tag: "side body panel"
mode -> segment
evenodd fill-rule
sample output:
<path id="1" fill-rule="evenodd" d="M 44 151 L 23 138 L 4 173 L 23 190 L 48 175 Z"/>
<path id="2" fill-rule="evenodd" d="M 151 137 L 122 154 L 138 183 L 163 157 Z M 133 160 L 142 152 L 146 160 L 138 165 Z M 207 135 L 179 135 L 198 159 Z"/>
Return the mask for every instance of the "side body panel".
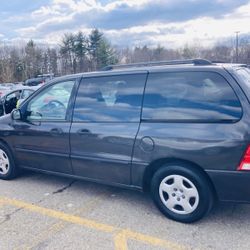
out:
<path id="1" fill-rule="evenodd" d="M 65 173 L 72 173 L 72 169 L 70 163 L 69 152 L 70 154 L 69 138 L 70 122 L 62 122 L 58 123 L 50 122 L 43 122 L 39 125 L 35 125 L 20 121 L 13 122 L 13 126 L 16 132 L 14 140 L 14 149 L 16 153 L 16 157 L 19 166 L 51 171 Z"/>
<path id="2" fill-rule="evenodd" d="M 74 101 L 72 97 L 69 102 L 65 120 L 40 120 L 28 121 L 27 119 L 17 120 L 12 120 L 10 116 L 4 117 L 2 118 L 4 125 L 1 129 L 1 139 L 5 141 L 11 148 L 15 156 L 15 160 L 20 167 L 29 168 L 40 170 L 49 171 L 57 173 L 72 174 L 72 170 L 70 158 L 70 152 L 69 135 L 71 124 L 71 118 Z M 45 86 L 38 90 L 35 95 L 33 95 L 22 103 L 20 109 L 24 116 L 29 102 L 32 98 L 37 96 L 42 92 L 54 84 L 60 83 L 64 81 L 70 81 L 75 82 L 72 91 L 72 95 L 74 98 L 75 95 L 77 83 L 80 80 L 75 77 L 70 78 L 66 77 L 61 80 L 54 81 L 51 85 Z"/>
<path id="3" fill-rule="evenodd" d="M 227 171 L 237 173 L 237 167 L 246 148 L 250 140 L 249 129 L 249 118 L 250 120 L 249 104 L 244 94 L 239 86 L 229 74 L 223 69 L 209 69 L 204 70 L 219 73 L 226 79 L 237 95 L 242 105 L 243 115 L 241 119 L 234 123 L 219 122 L 215 123 L 189 122 L 158 122 L 142 121 L 138 135 L 136 139 L 132 164 L 132 184 L 139 187 L 143 187 L 145 170 L 154 162 L 161 159 L 165 161 L 169 160 L 173 161 L 177 159 L 192 163 L 202 168 L 209 174 L 210 171 Z M 225 200 L 226 190 L 221 190 L 219 199 Z M 179 72 L 179 69 L 169 69 L 170 72 Z M 216 181 L 215 188 L 221 189 Z M 198 72 L 199 68 L 193 70 Z M 150 138 L 150 140 L 145 140 L 145 138 Z M 233 183 L 228 183 L 228 185 L 233 185 Z M 247 199 L 250 201 L 250 195 Z M 203 67 L 200 71 L 204 71 Z"/>
<path id="4" fill-rule="evenodd" d="M 131 185 L 131 162 L 135 138 L 137 134 L 140 122 L 140 117 L 143 93 L 147 76 L 147 72 L 143 71 L 135 75 L 128 75 L 126 74 L 114 76 L 116 80 L 114 82 L 125 84 L 130 87 L 124 89 L 123 86 L 117 93 L 115 103 L 112 97 L 107 98 L 102 91 L 107 95 L 107 90 L 103 90 L 104 86 L 114 81 L 101 76 L 95 78 L 83 78 L 79 88 L 78 95 L 76 99 L 75 108 L 76 119 L 73 118 L 70 135 L 71 157 L 73 170 L 75 175 L 94 180 L 99 180 L 108 183 Z M 87 90 L 92 91 L 93 86 L 96 86 L 90 95 Z"/>
<path id="5" fill-rule="evenodd" d="M 134 141 L 139 125 L 135 123 L 124 124 L 118 123 L 112 123 L 108 124 L 104 123 L 73 123 L 71 130 L 71 156 L 73 169 L 75 175 L 91 179 L 102 180 L 105 182 L 125 184 L 129 185 L 131 184 L 130 180 L 131 158 Z M 87 134 L 79 134 L 79 131 L 83 131 L 85 130 Z"/>

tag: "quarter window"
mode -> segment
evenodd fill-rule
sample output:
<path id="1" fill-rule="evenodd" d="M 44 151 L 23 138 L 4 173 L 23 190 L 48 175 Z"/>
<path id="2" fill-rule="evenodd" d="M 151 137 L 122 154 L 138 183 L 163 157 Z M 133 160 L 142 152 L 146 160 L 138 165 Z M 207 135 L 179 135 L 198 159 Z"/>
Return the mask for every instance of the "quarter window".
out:
<path id="1" fill-rule="evenodd" d="M 149 75 L 145 94 L 143 110 L 143 119 L 175 121 L 205 121 L 209 122 L 224 121 L 231 121 L 240 119 L 242 111 L 240 103 L 232 88 L 222 76 L 216 73 L 210 72 L 186 72 L 178 73 L 154 73 Z"/>
<path id="2" fill-rule="evenodd" d="M 236 72 L 236 77 L 239 78 L 241 85 L 241 86 L 243 89 L 247 97 L 249 102 L 250 102 L 250 70 L 249 68 L 241 67 L 243 68 L 239 68 Z M 235 71 L 232 73 L 235 74 Z"/>

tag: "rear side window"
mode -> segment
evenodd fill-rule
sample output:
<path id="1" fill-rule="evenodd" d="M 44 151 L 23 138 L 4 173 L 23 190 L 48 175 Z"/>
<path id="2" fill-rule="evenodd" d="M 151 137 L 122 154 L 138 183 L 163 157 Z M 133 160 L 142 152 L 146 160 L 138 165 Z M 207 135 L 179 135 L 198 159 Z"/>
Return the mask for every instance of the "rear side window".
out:
<path id="1" fill-rule="evenodd" d="M 85 78 L 81 83 L 78 92 L 75 104 L 73 120 L 75 121 L 98 122 L 118 122 L 122 121 L 129 122 L 139 122 L 141 111 L 142 99 L 146 78 L 146 74 L 134 74 L 132 75 L 128 75 L 110 76 L 90 78 Z"/>
<path id="2" fill-rule="evenodd" d="M 156 73 L 150 74 L 147 82 L 143 108 L 143 119 L 173 121 L 196 121 L 207 122 L 230 121 L 240 120 L 242 113 L 241 105 L 233 90 L 226 80 L 219 74 L 211 72 L 177 72 L 175 73 Z"/>

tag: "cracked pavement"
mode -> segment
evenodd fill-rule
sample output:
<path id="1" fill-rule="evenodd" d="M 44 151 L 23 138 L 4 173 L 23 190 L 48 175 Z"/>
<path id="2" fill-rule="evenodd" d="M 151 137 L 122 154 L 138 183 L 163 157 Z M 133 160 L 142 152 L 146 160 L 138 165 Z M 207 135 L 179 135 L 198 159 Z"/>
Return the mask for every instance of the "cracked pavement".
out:
<path id="1" fill-rule="evenodd" d="M 55 191 L 53 191 L 53 194 L 56 194 L 64 192 L 66 190 L 72 186 L 76 181 L 74 180 L 72 181 L 67 185 L 63 187 L 58 189 Z"/>
<path id="2" fill-rule="evenodd" d="M 0 202 L 0 226 L 1 234 L 0 249 L 95 249 L 120 249 L 114 243 L 114 235 L 99 231 L 60 219 L 72 215 L 88 220 L 92 223 L 99 223 L 116 228 L 121 228 L 125 233 L 130 230 L 175 244 L 191 249 L 250 249 L 249 231 L 250 227 L 250 205 L 232 205 L 228 204 L 220 205 L 208 216 L 199 222 L 191 225 L 180 224 L 166 219 L 156 208 L 147 194 L 93 183 L 28 172 L 13 181 L 0 181 L 1 197 L 15 201 L 21 201 L 30 204 L 31 209 L 16 206 L 10 202 L 5 204 Z M 166 249 L 159 245 L 146 244 L 147 237 L 144 242 L 133 239 L 127 239 L 127 249 Z M 40 213 L 32 212 L 32 206 L 38 207 L 41 211 Z M 50 209 L 46 213 L 42 214 L 43 209 Z M 57 216 L 52 215 L 59 212 L 64 213 Z M 45 214 L 51 213 L 52 217 Z M 119 233 L 117 239 L 119 240 Z"/>

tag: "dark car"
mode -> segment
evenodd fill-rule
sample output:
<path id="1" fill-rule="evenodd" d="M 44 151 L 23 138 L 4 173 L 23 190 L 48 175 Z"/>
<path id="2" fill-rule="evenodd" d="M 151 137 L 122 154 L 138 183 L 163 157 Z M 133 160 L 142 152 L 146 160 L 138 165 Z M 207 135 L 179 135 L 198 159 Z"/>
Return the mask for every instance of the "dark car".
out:
<path id="1" fill-rule="evenodd" d="M 54 74 L 41 74 L 43 75 L 39 75 L 35 78 L 31 78 L 26 80 L 23 85 L 28 86 L 36 86 L 46 83 L 54 78 Z"/>
<path id="2" fill-rule="evenodd" d="M 110 66 L 104 71 L 73 75 L 58 78 L 45 85 L 22 103 L 19 109 L 15 110 L 9 115 L 0 118 L 0 179 L 10 179 L 15 177 L 19 169 L 25 168 L 51 174 L 55 174 L 140 190 L 150 191 L 156 206 L 168 217 L 174 220 L 184 222 L 192 222 L 201 218 L 211 210 L 215 201 L 250 202 L 250 72 L 245 65 L 235 64 L 218 64 L 202 59 L 129 65 Z"/>
<path id="3" fill-rule="evenodd" d="M 36 86 L 44 83 L 45 82 L 43 77 L 37 77 L 35 78 L 31 78 L 26 80 L 23 85 L 26 86 Z"/>

